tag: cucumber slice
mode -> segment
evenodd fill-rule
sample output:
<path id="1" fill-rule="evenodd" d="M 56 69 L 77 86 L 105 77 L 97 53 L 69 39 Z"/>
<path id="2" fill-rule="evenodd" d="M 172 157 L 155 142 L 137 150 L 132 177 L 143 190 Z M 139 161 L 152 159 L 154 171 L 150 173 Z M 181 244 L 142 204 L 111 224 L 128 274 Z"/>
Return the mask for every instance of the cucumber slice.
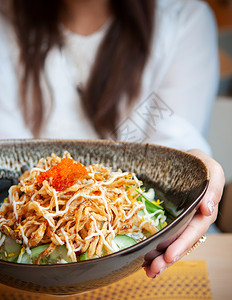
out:
<path id="1" fill-rule="evenodd" d="M 21 260 L 21 263 L 30 264 L 34 263 L 41 253 L 47 249 L 49 245 L 50 244 L 46 244 L 42 245 L 35 247 L 31 249 L 31 255 L 27 254 L 29 253 L 24 253 Z M 41 261 L 41 264 L 47 263 L 47 258 L 43 258 Z"/>
<path id="2" fill-rule="evenodd" d="M 16 261 L 19 254 L 21 250 L 21 245 L 16 242 L 15 240 L 8 236 L 6 236 L 2 246 L 1 245 L 0 254 L 0 259 L 7 261 Z"/>
<path id="3" fill-rule="evenodd" d="M 48 258 L 48 263 L 52 264 L 63 263 L 67 263 L 71 262 L 71 260 L 68 256 L 68 251 L 65 245 L 60 245 L 55 248 L 55 249 L 50 255 Z"/>
<path id="4" fill-rule="evenodd" d="M 88 258 L 88 251 L 85 252 L 80 255 L 80 261 L 84 261 L 89 259 L 91 258 Z M 97 258 L 99 257 L 95 254 L 91 259 L 93 258 Z"/>
<path id="5" fill-rule="evenodd" d="M 7 261 L 12 261 L 17 262 L 17 260 L 22 248 L 23 247 L 10 237 L 6 236 L 4 241 L 0 249 L 0 259 Z M 65 245 L 62 246 L 60 245 L 55 248 L 55 250 L 47 257 L 43 257 L 41 261 L 40 260 L 40 264 L 48 264 L 67 263 L 71 262 L 71 260 L 68 256 L 68 251 Z M 33 264 L 42 252 L 46 250 L 48 248 L 49 244 L 45 244 L 32 248 L 31 251 L 31 255 L 25 252 L 22 256 L 20 263 L 29 264 Z"/>
<path id="6" fill-rule="evenodd" d="M 113 242 L 118 246 L 119 250 L 121 250 L 129 247 L 136 244 L 137 243 L 135 239 L 129 236 L 125 235 L 119 235 L 121 234 L 114 236 Z"/>
<path id="7" fill-rule="evenodd" d="M 58 245 L 55 249 L 48 257 L 43 257 L 40 262 L 40 264 L 51 264 L 64 263 L 68 262 L 67 263 L 71 262 L 71 260 L 68 256 L 67 254 L 68 252 L 66 246 L 62 245 L 64 246 Z M 31 251 L 31 255 L 29 255 L 26 253 L 23 254 L 21 261 L 21 263 L 29 264 L 33 264 L 42 252 L 46 250 L 48 248 L 49 244 L 44 244 L 46 245 L 42 245 L 32 248 Z"/>

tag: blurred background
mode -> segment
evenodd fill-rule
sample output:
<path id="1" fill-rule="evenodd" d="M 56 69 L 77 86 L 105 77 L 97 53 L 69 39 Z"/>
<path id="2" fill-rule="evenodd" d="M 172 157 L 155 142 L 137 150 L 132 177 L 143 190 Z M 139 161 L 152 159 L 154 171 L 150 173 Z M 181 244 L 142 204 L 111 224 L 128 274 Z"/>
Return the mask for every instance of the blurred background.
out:
<path id="1" fill-rule="evenodd" d="M 216 222 L 217 227 L 213 225 L 210 229 L 214 232 L 218 229 L 224 232 L 232 232 L 232 132 L 231 134 L 232 128 L 232 0 L 205 0 L 210 5 L 214 12 L 218 26 L 218 33 L 219 35 L 218 40 L 220 64 L 220 82 L 217 101 L 214 106 L 209 133 L 208 140 L 212 148 L 214 157 L 222 166 L 224 170 L 226 179 L 226 185 L 221 203 L 220 204 L 220 209 L 218 219 Z"/>

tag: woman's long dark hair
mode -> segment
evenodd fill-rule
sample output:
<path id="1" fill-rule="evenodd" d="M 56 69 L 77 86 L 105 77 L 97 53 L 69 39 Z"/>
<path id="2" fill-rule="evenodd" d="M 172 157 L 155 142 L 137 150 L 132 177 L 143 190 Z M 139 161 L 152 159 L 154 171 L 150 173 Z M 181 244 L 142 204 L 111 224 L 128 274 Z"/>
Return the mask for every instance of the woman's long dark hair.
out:
<path id="1" fill-rule="evenodd" d="M 103 138 L 109 133 L 115 132 L 118 115 L 118 103 L 124 94 L 127 98 L 129 104 L 133 102 L 140 93 L 142 73 L 149 54 L 154 21 L 155 0 L 110 0 L 111 8 L 114 16 L 114 20 L 101 44 L 87 83 L 83 90 L 82 97 L 82 103 L 86 114 L 100 137 Z M 39 136 L 42 127 L 45 121 L 45 109 L 43 106 L 43 97 L 40 84 L 40 75 L 44 68 L 45 59 L 50 49 L 54 46 L 62 47 L 62 35 L 59 29 L 59 14 L 64 4 L 61 0 L 12 0 L 12 12 L 13 22 L 20 46 L 21 60 L 23 67 L 23 75 L 21 83 L 21 95 L 24 118 L 27 124 L 35 136 Z M 26 97 L 29 80 L 32 84 L 33 90 L 33 97 L 30 99 Z"/>

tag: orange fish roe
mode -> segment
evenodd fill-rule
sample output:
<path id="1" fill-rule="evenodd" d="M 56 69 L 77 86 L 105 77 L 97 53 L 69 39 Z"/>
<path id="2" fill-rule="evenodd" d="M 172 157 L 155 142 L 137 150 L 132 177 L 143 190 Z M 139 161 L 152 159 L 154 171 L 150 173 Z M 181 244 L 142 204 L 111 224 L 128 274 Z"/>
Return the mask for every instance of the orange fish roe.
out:
<path id="1" fill-rule="evenodd" d="M 44 180 L 51 180 L 51 184 L 54 189 L 58 191 L 62 191 L 70 187 L 76 183 L 79 179 L 86 175 L 87 175 L 87 170 L 85 166 L 78 162 L 74 162 L 72 159 L 68 158 L 63 158 L 60 163 L 54 166 L 50 169 L 45 172 L 44 172 L 37 176 L 37 183 L 41 185 Z"/>

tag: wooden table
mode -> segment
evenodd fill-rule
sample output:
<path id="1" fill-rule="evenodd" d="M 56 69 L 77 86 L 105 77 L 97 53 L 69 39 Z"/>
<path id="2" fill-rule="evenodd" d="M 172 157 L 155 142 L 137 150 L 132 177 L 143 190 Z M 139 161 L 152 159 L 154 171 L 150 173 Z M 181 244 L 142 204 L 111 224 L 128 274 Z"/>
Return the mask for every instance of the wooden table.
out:
<path id="1" fill-rule="evenodd" d="M 189 255 L 184 257 L 183 260 L 205 260 L 207 264 L 213 300 L 232 300 L 232 234 L 214 234 L 209 236 L 208 234 L 206 242 L 202 244 Z"/>

